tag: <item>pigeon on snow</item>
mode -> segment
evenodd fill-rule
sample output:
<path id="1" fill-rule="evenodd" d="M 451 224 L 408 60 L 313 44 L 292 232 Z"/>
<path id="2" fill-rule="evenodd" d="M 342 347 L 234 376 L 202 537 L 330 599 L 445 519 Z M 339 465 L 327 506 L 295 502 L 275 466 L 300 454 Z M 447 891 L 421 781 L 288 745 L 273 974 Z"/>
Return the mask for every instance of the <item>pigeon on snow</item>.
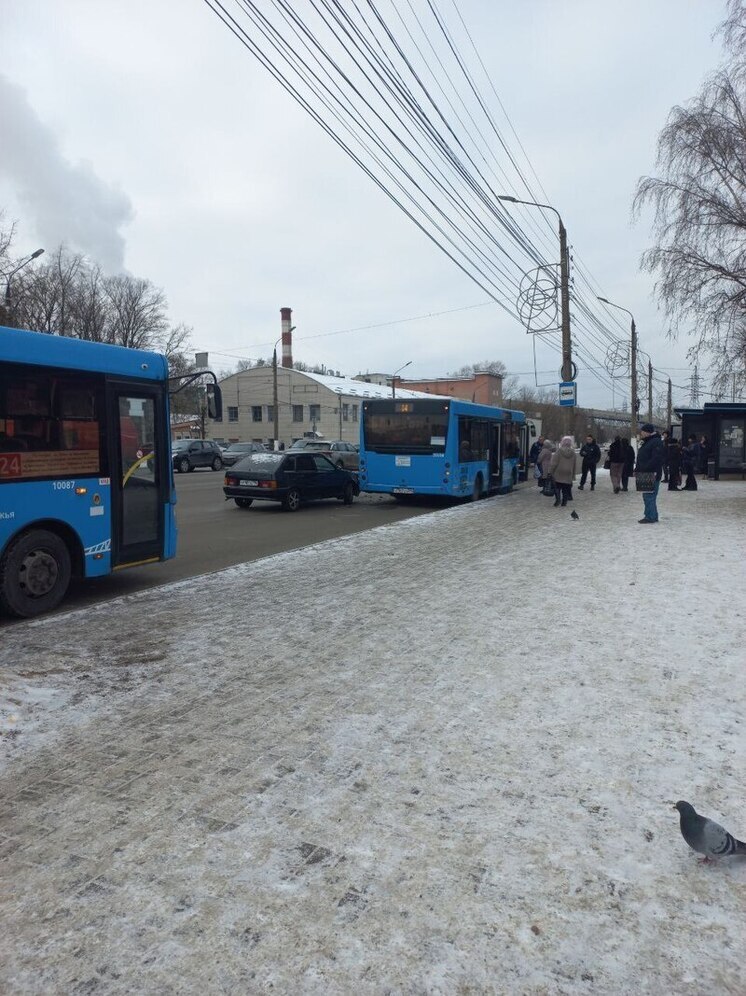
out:
<path id="1" fill-rule="evenodd" d="M 571 513 L 571 518 L 575 520 L 579 520 L 579 518 L 580 518 L 578 514 L 574 509 Z"/>
<path id="2" fill-rule="evenodd" d="M 713 821 L 698 814 L 692 805 L 685 801 L 678 801 L 674 807 L 680 814 L 680 829 L 685 842 L 695 851 L 704 855 L 705 862 L 715 858 L 739 854 L 746 854 L 746 843 L 736 839 L 720 825 Z"/>

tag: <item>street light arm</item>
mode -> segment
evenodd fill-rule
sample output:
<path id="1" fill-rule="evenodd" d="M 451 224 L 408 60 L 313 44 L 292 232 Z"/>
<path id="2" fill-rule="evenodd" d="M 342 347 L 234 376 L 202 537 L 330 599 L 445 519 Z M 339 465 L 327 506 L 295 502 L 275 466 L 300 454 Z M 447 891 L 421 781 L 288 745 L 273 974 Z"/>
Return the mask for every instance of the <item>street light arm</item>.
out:
<path id="1" fill-rule="evenodd" d="M 560 225 L 564 228 L 564 226 L 559 211 L 551 205 L 523 200 L 507 195 L 497 195 L 498 200 L 519 204 L 547 209 L 555 213 L 559 220 Z"/>
<path id="2" fill-rule="evenodd" d="M 7 282 L 10 282 L 13 276 L 29 263 L 43 254 L 45 250 L 43 248 L 37 250 L 24 259 L 11 271 L 7 275 Z"/>
<path id="3" fill-rule="evenodd" d="M 598 300 L 610 306 L 614 307 L 627 313 L 630 317 L 634 326 L 634 317 L 631 311 L 619 305 L 614 303 L 603 297 L 597 296 Z"/>

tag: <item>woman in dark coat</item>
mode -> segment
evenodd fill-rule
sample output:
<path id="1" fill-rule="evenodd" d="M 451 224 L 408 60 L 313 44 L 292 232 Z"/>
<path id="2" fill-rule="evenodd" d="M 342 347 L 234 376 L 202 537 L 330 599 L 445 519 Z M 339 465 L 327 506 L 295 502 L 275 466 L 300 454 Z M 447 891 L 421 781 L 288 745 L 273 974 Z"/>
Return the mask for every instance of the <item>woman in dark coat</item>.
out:
<path id="1" fill-rule="evenodd" d="M 626 436 L 622 441 L 623 466 L 621 479 L 622 491 L 628 491 L 628 481 L 634 470 L 635 460 L 635 452 L 630 443 L 630 439 Z"/>
<path id="2" fill-rule="evenodd" d="M 686 479 L 683 490 L 697 491 L 698 487 L 695 475 L 698 466 L 699 456 L 699 444 L 693 434 L 688 437 L 688 441 L 686 446 L 682 448 L 682 472 L 686 473 Z"/>
<path id="3" fill-rule="evenodd" d="M 679 491 L 681 462 L 681 447 L 678 440 L 670 436 L 667 448 L 667 455 L 669 476 L 668 479 L 668 491 Z"/>

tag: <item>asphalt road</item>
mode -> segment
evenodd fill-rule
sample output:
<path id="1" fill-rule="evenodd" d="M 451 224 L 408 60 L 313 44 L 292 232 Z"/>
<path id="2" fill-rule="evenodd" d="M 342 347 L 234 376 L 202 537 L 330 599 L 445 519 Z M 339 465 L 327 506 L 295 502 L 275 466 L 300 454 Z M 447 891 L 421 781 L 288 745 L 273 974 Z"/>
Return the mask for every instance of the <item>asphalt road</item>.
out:
<path id="1" fill-rule="evenodd" d="M 199 469 L 188 475 L 176 474 L 179 539 L 177 557 L 164 563 L 124 570 L 103 578 L 73 582 L 67 597 L 57 611 L 61 612 L 174 581 L 182 580 L 237 564 L 373 528 L 377 526 L 433 511 L 435 506 L 426 504 L 401 506 L 391 497 L 361 494 L 350 507 L 336 500 L 327 500 L 310 504 L 293 513 L 285 513 L 277 503 L 258 502 L 248 509 L 239 509 L 233 501 L 225 501 L 222 491 L 224 474 Z M 0 617 L 0 628 L 14 624 L 14 620 Z"/>

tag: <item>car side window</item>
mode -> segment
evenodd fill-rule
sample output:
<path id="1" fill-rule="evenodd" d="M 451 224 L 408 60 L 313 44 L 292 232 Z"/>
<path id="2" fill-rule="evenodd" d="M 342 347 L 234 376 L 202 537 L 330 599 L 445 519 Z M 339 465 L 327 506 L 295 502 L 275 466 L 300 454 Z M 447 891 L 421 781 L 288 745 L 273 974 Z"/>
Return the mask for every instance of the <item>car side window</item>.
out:
<path id="1" fill-rule="evenodd" d="M 296 457 L 287 457 L 282 466 L 282 470 L 286 472 L 294 472 L 296 469 Z"/>
<path id="2" fill-rule="evenodd" d="M 199 443 L 192 443 L 189 447 L 189 452 L 191 453 L 195 453 L 199 452 L 201 448 L 201 444 Z"/>
<path id="3" fill-rule="evenodd" d="M 298 471 L 309 472 L 314 472 L 316 468 L 315 469 L 314 457 L 310 455 L 302 455 L 296 458 L 296 468 Z"/>
<path id="4" fill-rule="evenodd" d="M 335 469 L 334 465 L 330 462 L 328 458 L 320 454 L 316 454 L 313 458 L 315 468 L 317 472 L 326 472 Z"/>

